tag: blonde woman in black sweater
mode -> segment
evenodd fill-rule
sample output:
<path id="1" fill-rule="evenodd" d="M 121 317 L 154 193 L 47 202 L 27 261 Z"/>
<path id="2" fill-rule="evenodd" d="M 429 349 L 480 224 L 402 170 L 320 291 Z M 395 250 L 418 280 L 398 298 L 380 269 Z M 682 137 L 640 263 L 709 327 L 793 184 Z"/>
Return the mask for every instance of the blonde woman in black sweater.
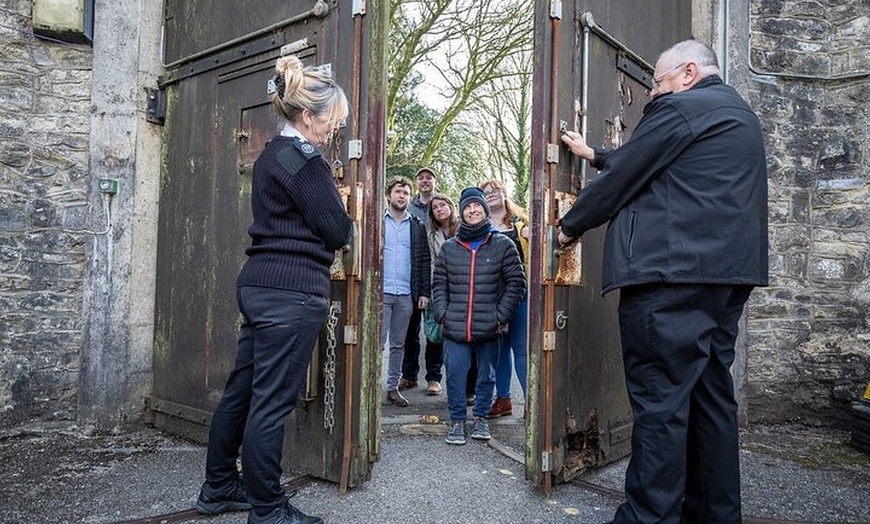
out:
<path id="1" fill-rule="evenodd" d="M 280 487 L 281 459 L 285 420 L 295 405 L 321 325 L 327 314 L 330 266 L 335 252 L 349 241 L 352 224 L 333 182 L 331 169 L 320 153 L 349 111 L 345 94 L 325 70 L 304 66 L 296 56 L 287 56 L 277 60 L 273 105 L 285 122 L 278 136 L 269 141 L 255 163 L 252 185 L 252 225 L 249 230 L 252 241 L 246 252 L 248 258 L 237 280 L 237 298 L 243 318 L 235 366 L 228 379 L 224 394 L 213 415 L 209 436 L 205 479 L 196 506 L 201 513 L 212 514 L 249 510 L 248 524 L 322 523 L 320 518 L 307 516 L 291 504 Z M 235 464 L 241 448 L 243 483 Z"/>

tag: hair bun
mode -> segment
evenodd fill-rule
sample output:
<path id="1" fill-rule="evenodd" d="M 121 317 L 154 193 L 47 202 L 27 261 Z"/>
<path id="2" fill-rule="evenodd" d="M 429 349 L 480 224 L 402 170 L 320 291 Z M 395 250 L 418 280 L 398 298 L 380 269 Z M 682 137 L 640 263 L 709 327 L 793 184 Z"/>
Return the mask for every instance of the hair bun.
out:
<path id="1" fill-rule="evenodd" d="M 301 60 L 295 55 L 288 55 L 278 59 L 276 63 L 276 71 L 279 76 L 283 78 L 284 82 L 284 91 L 281 98 L 285 98 L 291 95 L 302 85 L 303 79 L 303 65 Z"/>

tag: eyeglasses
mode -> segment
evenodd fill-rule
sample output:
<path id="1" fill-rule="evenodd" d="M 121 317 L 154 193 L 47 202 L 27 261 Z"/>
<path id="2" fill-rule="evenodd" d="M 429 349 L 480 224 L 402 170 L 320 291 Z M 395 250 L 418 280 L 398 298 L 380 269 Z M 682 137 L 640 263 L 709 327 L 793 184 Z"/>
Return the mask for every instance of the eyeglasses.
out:
<path id="1" fill-rule="evenodd" d="M 495 188 L 485 191 L 484 190 L 484 195 L 486 198 L 498 196 L 502 194 L 502 190 L 500 189 Z"/>
<path id="2" fill-rule="evenodd" d="M 653 82 L 655 87 L 659 87 L 660 83 L 664 80 L 665 77 L 674 71 L 685 66 L 687 63 L 682 63 L 666 71 L 657 77 L 653 77 Z"/>

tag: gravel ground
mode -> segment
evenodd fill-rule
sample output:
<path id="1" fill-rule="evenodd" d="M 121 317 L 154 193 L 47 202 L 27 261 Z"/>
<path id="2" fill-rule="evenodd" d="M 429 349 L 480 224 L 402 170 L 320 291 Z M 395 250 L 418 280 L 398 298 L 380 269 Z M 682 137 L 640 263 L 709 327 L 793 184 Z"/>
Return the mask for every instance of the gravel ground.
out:
<path id="1" fill-rule="evenodd" d="M 492 433 L 509 453 L 470 439 L 466 446 L 449 446 L 443 440 L 446 425 L 420 424 L 420 416 L 447 418 L 445 396 L 428 397 L 420 387 L 406 392 L 410 408 L 383 405 L 381 459 L 374 467 L 371 481 L 342 495 L 335 484 L 320 481 L 309 484 L 298 491 L 293 503 L 305 512 L 323 517 L 328 524 L 400 522 L 427 523 L 573 523 L 595 524 L 608 522 L 619 502 L 627 459 L 585 474 L 576 482 L 558 485 L 549 497 L 525 479 L 522 465 L 510 456 L 522 456 L 525 429 L 519 387 L 514 384 L 514 415 L 493 421 Z M 5 474 L 0 477 L 0 524 L 80 523 L 105 524 L 166 515 L 191 509 L 204 469 L 205 447 L 168 436 L 153 428 L 141 427 L 123 435 L 97 436 L 77 428 L 39 427 L 0 431 L 0 459 Z M 744 515 L 761 518 L 817 522 L 870 523 L 870 458 L 849 446 L 849 432 L 797 425 L 757 426 L 743 431 L 741 455 Z M 245 523 L 247 516 L 238 513 L 209 518 L 170 516 L 169 522 L 224 524 Z M 597 491 L 583 482 L 611 490 Z M 161 523 L 160 517 L 147 522 Z"/>
<path id="2" fill-rule="evenodd" d="M 441 434 L 419 433 L 410 413 L 391 413 L 392 407 L 385 409 L 381 461 L 375 465 L 371 481 L 342 495 L 332 483 L 315 482 L 301 489 L 293 502 L 306 512 L 324 517 L 328 523 L 375 523 L 389 521 L 431 523 L 446 522 L 467 523 L 490 522 L 547 523 L 563 522 L 606 523 L 620 501 L 618 497 L 595 492 L 578 483 L 560 484 L 549 498 L 523 478 L 523 466 L 488 445 L 470 440 L 466 446 L 447 446 Z M 0 456 L 6 474 L 0 478 L 0 523 L 109 523 L 173 513 L 190 508 L 201 481 L 205 448 L 169 437 L 150 427 L 119 436 L 91 436 L 74 428 L 59 429 L 33 428 L 0 434 Z M 744 431 L 742 459 L 744 514 L 756 517 L 824 522 L 870 522 L 867 488 L 870 484 L 870 459 L 848 446 L 848 433 L 795 425 L 757 428 Z M 581 476 L 583 481 L 614 489 L 621 489 L 626 460 Z M 522 419 L 494 423 L 493 433 L 498 437 L 521 435 Z M 243 513 L 186 521 L 217 524 L 246 522 Z"/>

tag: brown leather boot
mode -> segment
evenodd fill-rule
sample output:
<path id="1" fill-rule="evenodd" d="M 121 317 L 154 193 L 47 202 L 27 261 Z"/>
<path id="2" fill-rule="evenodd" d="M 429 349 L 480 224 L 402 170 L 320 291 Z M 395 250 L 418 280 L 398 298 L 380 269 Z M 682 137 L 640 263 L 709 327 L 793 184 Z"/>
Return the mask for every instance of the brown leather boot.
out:
<path id="1" fill-rule="evenodd" d="M 487 417 L 491 419 L 496 418 L 503 416 L 508 416 L 512 415 L 512 405 L 511 398 L 505 398 L 497 397 Z"/>
<path id="2" fill-rule="evenodd" d="M 402 377 L 399 382 L 398 388 L 400 391 L 410 389 L 417 388 L 418 383 L 415 381 L 408 380 Z"/>

